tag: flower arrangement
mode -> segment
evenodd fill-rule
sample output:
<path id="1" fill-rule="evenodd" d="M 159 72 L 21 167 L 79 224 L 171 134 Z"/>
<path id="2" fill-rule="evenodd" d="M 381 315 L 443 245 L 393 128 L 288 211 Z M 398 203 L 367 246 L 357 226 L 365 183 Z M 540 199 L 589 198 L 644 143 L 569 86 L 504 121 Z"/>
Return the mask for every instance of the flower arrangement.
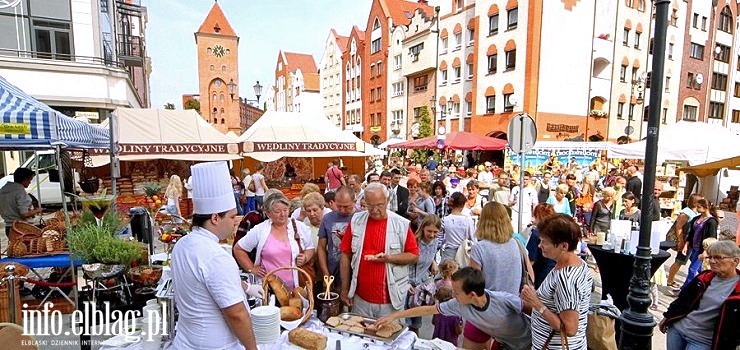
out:
<path id="1" fill-rule="evenodd" d="M 590 111 L 590 115 L 594 117 L 599 118 L 606 117 L 607 115 L 608 114 L 604 111 L 596 109 Z"/>

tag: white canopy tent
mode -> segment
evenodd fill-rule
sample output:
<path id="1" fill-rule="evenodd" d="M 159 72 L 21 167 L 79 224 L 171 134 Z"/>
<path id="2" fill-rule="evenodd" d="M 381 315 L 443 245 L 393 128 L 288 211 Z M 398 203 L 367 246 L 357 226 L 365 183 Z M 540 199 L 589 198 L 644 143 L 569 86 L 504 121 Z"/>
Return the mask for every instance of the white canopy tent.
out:
<path id="1" fill-rule="evenodd" d="M 595 150 L 599 151 L 604 150 L 608 150 L 616 144 L 609 142 L 589 142 L 567 141 L 536 141 L 534 145 L 533 149 L 560 150 Z"/>
<path id="2" fill-rule="evenodd" d="M 692 166 L 740 156 L 740 136 L 721 126 L 698 122 L 679 121 L 675 124 L 661 128 L 659 135 L 658 150 L 658 161 L 670 160 L 685 161 Z M 646 141 L 642 141 L 621 145 L 616 145 L 610 148 L 609 155 L 614 158 L 645 159 Z"/>
<path id="3" fill-rule="evenodd" d="M 264 114 L 247 130 L 238 138 L 238 142 L 243 144 L 242 150 L 244 155 L 263 162 L 273 161 L 285 157 L 353 157 L 382 156 L 385 152 L 376 148 L 353 135 L 344 132 L 333 124 L 324 116 L 320 114 L 297 112 L 281 112 L 269 111 Z"/>
<path id="4" fill-rule="evenodd" d="M 115 118 L 114 127 L 114 134 L 117 141 L 118 158 L 122 161 L 136 161 L 157 159 L 203 161 L 236 160 L 241 158 L 236 140 L 222 133 L 212 126 L 193 110 L 167 110 L 118 108 L 113 113 Z M 98 166 L 106 164 L 110 161 L 107 155 L 97 155 L 92 157 L 94 165 Z M 100 125 L 107 128 L 110 121 L 106 120 Z"/>

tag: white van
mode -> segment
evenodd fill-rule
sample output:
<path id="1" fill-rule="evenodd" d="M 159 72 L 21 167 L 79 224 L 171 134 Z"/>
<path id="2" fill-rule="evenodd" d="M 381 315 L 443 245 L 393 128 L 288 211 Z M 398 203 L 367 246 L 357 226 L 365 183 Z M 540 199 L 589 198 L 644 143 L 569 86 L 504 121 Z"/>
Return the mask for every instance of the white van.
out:
<path id="1" fill-rule="evenodd" d="M 36 155 L 38 155 L 39 161 L 38 160 L 39 172 L 38 178 L 35 176 L 26 191 L 35 197 L 39 196 L 39 188 L 40 190 L 40 198 L 37 198 L 42 205 L 57 205 L 62 203 L 61 184 L 60 186 L 59 178 L 56 174 L 57 169 L 55 151 L 39 151 L 27 159 L 21 166 L 35 171 L 37 166 Z M 14 181 L 12 174 L 0 179 L 0 189 L 8 182 Z M 79 175 L 74 171 L 75 182 L 74 180 L 75 187 L 78 187 Z M 50 169 L 52 173 L 51 180 L 49 174 Z"/>

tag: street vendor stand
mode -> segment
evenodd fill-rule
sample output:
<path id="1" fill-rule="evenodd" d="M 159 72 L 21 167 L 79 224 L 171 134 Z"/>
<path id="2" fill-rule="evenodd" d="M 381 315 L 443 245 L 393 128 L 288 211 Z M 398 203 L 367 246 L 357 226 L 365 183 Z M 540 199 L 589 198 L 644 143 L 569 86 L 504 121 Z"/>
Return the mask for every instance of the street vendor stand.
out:
<path id="1" fill-rule="evenodd" d="M 193 110 L 176 111 L 178 110 L 117 108 L 112 114 L 116 153 L 118 160 L 122 162 L 120 169 L 121 178 L 104 178 L 110 173 L 102 166 L 109 163 L 110 157 L 107 150 L 95 150 L 91 158 L 96 174 L 104 180 L 100 190 L 107 188 L 110 194 L 115 181 L 117 190 L 119 209 L 127 211 L 129 207 L 142 205 L 143 197 L 141 187 L 144 182 L 155 182 L 166 188 L 170 175 L 176 174 L 184 181 L 188 178 L 190 165 L 194 162 L 215 161 L 230 161 L 241 159 L 236 141 L 216 129 Z M 189 209 L 188 200 L 181 198 L 181 212 L 187 216 Z M 110 122 L 106 120 L 101 125 L 108 128 Z"/>
<path id="2" fill-rule="evenodd" d="M 63 149 L 99 149 L 110 148 L 111 144 L 110 137 L 108 130 L 82 122 L 66 116 L 56 111 L 35 99 L 0 76 L 0 150 L 31 150 L 54 149 L 56 153 L 56 161 L 60 177 L 60 183 L 64 183 L 64 173 L 60 154 Z M 72 274 L 72 281 L 77 282 L 75 268 L 76 262 L 68 257 L 31 258 L 24 264 L 37 265 L 68 265 Z M 66 194 L 62 193 L 62 202 L 64 214 L 65 225 L 69 227 L 69 216 L 67 212 Z M 72 290 L 73 298 L 78 301 L 76 282 Z M 60 188 L 64 192 L 64 186 Z"/>
<path id="3" fill-rule="evenodd" d="M 268 167 L 263 173 L 267 181 L 272 181 L 273 187 L 280 187 L 290 196 L 292 185 L 307 182 L 313 182 L 323 187 L 323 177 L 329 161 L 342 160 L 349 170 L 344 175 L 356 174 L 365 175 L 365 157 L 386 155 L 384 151 L 378 149 L 349 133 L 344 132 L 332 123 L 322 114 L 303 112 L 282 112 L 268 111 L 238 138 L 242 153 L 245 158 L 244 164 L 254 172 L 255 162 L 267 163 Z M 297 176 L 291 179 L 284 175 L 288 165 L 293 168 Z"/>

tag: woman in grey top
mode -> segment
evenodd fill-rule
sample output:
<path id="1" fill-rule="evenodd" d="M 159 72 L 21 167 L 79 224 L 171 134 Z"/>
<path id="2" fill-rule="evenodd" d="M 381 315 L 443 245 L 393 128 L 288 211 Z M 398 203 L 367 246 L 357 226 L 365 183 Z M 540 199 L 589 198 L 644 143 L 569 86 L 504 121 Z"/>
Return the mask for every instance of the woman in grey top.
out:
<path id="1" fill-rule="evenodd" d="M 615 218 L 616 213 L 615 212 L 616 203 L 615 198 L 616 192 L 612 187 L 608 187 L 602 190 L 602 194 L 603 198 L 595 203 L 594 203 L 588 229 L 593 233 L 602 232 L 606 233 L 610 227 L 611 220 Z"/>
<path id="2" fill-rule="evenodd" d="M 441 261 L 448 259 L 455 259 L 458 248 L 467 240 L 475 241 L 474 237 L 475 225 L 472 218 L 468 215 L 462 213 L 466 200 L 464 195 L 459 192 L 454 192 L 450 197 L 448 204 L 451 209 L 451 213 L 442 219 L 443 234 L 444 236 L 443 249 L 441 253 Z"/>
<path id="3" fill-rule="evenodd" d="M 421 223 L 427 215 L 434 214 L 436 209 L 433 200 L 427 191 L 417 180 L 412 178 L 408 180 L 407 185 L 410 193 L 409 200 L 409 204 L 407 212 L 408 218 L 412 220 L 416 227 L 420 227 Z"/>
<path id="4" fill-rule="evenodd" d="M 441 220 L 435 214 L 425 216 L 416 232 L 416 238 L 419 249 L 419 257 L 417 263 L 410 266 L 410 272 L 409 276 L 411 287 L 408 292 L 407 300 L 406 304 L 407 308 L 411 307 L 410 301 L 416 297 L 417 289 L 422 288 L 430 292 L 429 298 L 433 297 L 434 289 L 434 283 L 433 276 L 437 275 L 438 271 L 438 267 L 434 259 L 436 255 L 438 246 L 437 241 L 437 237 L 441 229 Z M 405 319 L 409 329 L 418 334 L 418 330 L 422 327 L 422 317 L 412 317 Z"/>
<path id="5" fill-rule="evenodd" d="M 502 203 L 490 202 L 483 206 L 476 231 L 477 241 L 470 252 L 470 266 L 475 269 L 481 270 L 485 279 L 485 289 L 492 291 L 503 292 L 518 295 L 522 278 L 521 250 L 513 236 L 513 228 L 506 208 Z M 470 349 L 480 348 L 481 344 L 476 343 L 475 339 L 482 339 L 476 335 L 481 334 L 481 330 L 470 322 L 466 322 L 464 332 L 466 336 L 463 342 L 463 348 Z"/>

